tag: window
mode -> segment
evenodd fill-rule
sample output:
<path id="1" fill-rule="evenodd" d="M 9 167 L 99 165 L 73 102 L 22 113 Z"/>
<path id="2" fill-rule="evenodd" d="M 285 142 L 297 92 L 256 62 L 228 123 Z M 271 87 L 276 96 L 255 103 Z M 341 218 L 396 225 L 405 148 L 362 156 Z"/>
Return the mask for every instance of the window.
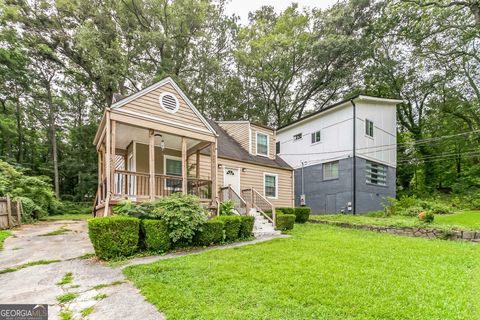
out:
<path id="1" fill-rule="evenodd" d="M 335 162 L 331 162 L 325 163 L 323 165 L 323 180 L 327 180 L 338 179 L 339 175 L 338 166 L 339 162 L 337 161 L 333 161 Z"/>
<path id="2" fill-rule="evenodd" d="M 365 122 L 365 132 L 367 136 L 373 137 L 374 125 L 374 123 L 370 120 L 366 119 Z"/>
<path id="3" fill-rule="evenodd" d="M 276 154 L 279 154 L 281 152 L 280 149 L 281 151 L 280 146 L 280 142 L 278 142 L 280 141 L 276 142 Z"/>
<path id="4" fill-rule="evenodd" d="M 271 174 L 264 174 L 264 193 L 266 197 L 273 198 L 277 198 L 277 175 Z"/>
<path id="5" fill-rule="evenodd" d="M 311 134 L 311 143 L 313 144 L 321 141 L 321 131 L 316 131 Z"/>
<path id="6" fill-rule="evenodd" d="M 366 183 L 375 185 L 386 186 L 387 170 L 386 166 L 384 165 L 369 161 L 367 161 L 366 170 Z"/>
<path id="7" fill-rule="evenodd" d="M 260 155 L 268 156 L 268 135 L 261 133 L 257 132 L 256 138 L 257 146 L 256 152 L 259 156 Z"/>
<path id="8" fill-rule="evenodd" d="M 176 176 L 181 177 L 182 175 L 182 165 L 181 160 L 174 158 L 167 158 L 166 156 L 165 161 L 165 174 L 171 176 Z M 166 188 L 168 189 L 181 190 L 182 186 L 182 181 L 181 179 L 173 178 L 168 178 L 165 180 Z"/>
<path id="9" fill-rule="evenodd" d="M 302 133 L 298 133 L 297 135 L 296 133 L 293 137 L 293 141 L 296 141 L 301 140 L 303 136 L 302 137 Z"/>

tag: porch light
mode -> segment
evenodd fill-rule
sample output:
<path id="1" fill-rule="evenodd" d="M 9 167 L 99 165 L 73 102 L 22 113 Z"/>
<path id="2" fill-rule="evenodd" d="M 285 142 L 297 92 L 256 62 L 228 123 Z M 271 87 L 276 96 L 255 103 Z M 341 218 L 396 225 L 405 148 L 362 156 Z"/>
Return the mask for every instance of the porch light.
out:
<path id="1" fill-rule="evenodd" d="M 156 137 L 161 137 L 162 139 L 160 145 L 161 150 L 164 151 L 165 147 L 165 143 L 162 135 L 160 134 L 155 134 Z"/>
<path id="2" fill-rule="evenodd" d="M 218 164 L 218 168 L 222 168 L 222 164 Z"/>
<path id="3" fill-rule="evenodd" d="M 242 172 L 246 172 L 247 170 L 247 168 L 242 168 Z"/>

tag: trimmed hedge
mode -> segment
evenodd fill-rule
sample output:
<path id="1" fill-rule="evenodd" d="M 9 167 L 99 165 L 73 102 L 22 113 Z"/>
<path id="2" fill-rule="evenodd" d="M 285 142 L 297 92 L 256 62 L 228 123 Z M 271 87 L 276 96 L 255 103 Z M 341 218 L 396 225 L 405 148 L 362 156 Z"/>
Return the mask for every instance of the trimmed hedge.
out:
<path id="1" fill-rule="evenodd" d="M 276 209 L 276 213 L 278 213 L 278 211 L 281 211 L 281 213 L 286 214 L 295 214 L 295 208 L 287 207 L 280 207 Z"/>
<path id="2" fill-rule="evenodd" d="M 311 208 L 309 207 L 296 207 L 294 211 L 295 213 L 296 218 L 295 222 L 298 223 L 304 223 L 308 221 L 310 213 L 311 213 Z"/>
<path id="3" fill-rule="evenodd" d="M 252 236 L 255 218 L 256 217 L 250 216 L 241 216 L 240 219 L 241 219 L 241 223 L 239 233 L 239 238 L 244 239 L 248 238 Z"/>
<path id="4" fill-rule="evenodd" d="M 223 239 L 224 234 L 223 232 L 224 226 L 224 222 L 219 219 L 213 219 L 208 221 L 202 226 L 202 230 L 196 233 L 194 239 L 194 244 L 202 246 L 207 246 L 216 243 L 220 243 Z"/>
<path id="5" fill-rule="evenodd" d="M 88 219 L 88 233 L 96 254 L 99 258 L 106 259 L 131 255 L 137 251 L 139 240 L 139 231 L 140 223 L 139 219 L 131 217 L 114 216 L 110 217 L 101 217 Z"/>
<path id="6" fill-rule="evenodd" d="M 296 217 L 295 215 L 291 214 L 279 214 L 277 215 L 276 216 L 276 223 L 275 227 L 277 231 L 278 230 L 284 231 L 293 229 Z"/>
<path id="7" fill-rule="evenodd" d="M 225 240 L 228 241 L 233 241 L 239 238 L 239 232 L 241 224 L 241 220 L 239 216 L 219 216 L 213 220 L 217 219 L 224 222 L 224 226 Z"/>
<path id="8" fill-rule="evenodd" d="M 163 252 L 167 251 L 170 247 L 170 241 L 168 228 L 166 222 L 162 220 L 144 219 L 141 222 L 141 232 L 143 243 L 146 249 L 150 251 L 157 252 Z"/>

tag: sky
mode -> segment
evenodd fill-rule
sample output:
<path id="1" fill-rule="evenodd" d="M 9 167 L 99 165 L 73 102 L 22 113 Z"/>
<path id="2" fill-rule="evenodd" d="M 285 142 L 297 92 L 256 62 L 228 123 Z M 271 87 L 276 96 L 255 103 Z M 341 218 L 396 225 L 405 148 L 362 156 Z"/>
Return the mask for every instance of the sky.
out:
<path id="1" fill-rule="evenodd" d="M 289 0 L 230 0 L 226 7 L 226 11 L 227 15 L 235 14 L 240 16 L 240 20 L 242 24 L 246 24 L 248 21 L 248 13 L 256 10 L 265 5 L 274 7 L 277 13 L 283 10 L 289 6 L 293 2 L 298 3 L 300 8 L 308 7 L 311 8 L 315 7 L 320 8 L 326 8 L 333 4 L 339 0 L 299 0 L 295 1 Z"/>

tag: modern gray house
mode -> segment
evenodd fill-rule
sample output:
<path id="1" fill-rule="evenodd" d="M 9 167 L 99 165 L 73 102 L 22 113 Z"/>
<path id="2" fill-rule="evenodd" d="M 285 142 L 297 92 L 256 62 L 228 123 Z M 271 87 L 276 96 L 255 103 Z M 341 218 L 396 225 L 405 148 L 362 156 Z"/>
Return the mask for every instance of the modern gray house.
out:
<path id="1" fill-rule="evenodd" d="M 314 214 L 330 213 L 363 213 L 383 209 L 382 205 L 388 197 L 396 197 L 396 106 L 403 101 L 362 95 L 358 95 L 329 106 L 277 129 L 276 151 L 294 170 L 295 206 L 306 205 L 312 208 Z"/>

